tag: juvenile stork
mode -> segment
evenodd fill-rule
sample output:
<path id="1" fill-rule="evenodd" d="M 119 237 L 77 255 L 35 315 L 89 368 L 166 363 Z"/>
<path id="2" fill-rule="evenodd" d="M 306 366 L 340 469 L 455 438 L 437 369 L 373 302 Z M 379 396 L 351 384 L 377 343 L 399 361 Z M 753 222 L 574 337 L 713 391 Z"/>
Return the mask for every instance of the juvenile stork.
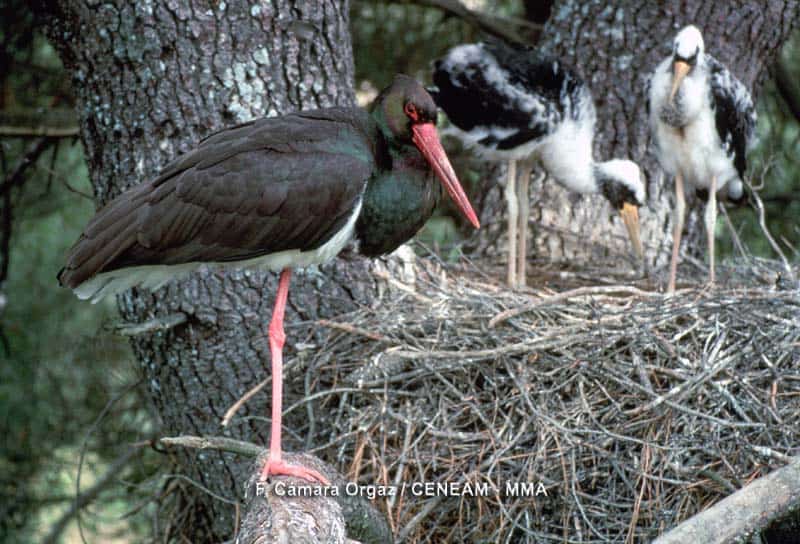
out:
<path id="1" fill-rule="evenodd" d="M 415 234 L 432 214 L 444 188 L 476 229 L 479 222 L 439 142 L 435 125 L 437 111 L 433 100 L 420 84 L 408 76 L 399 75 L 377 98 L 370 112 L 357 108 L 336 107 L 256 120 L 218 132 L 202 141 L 195 149 L 169 162 L 158 176 L 119 195 L 96 214 L 71 250 L 58 277 L 61 284 L 74 290 L 80 298 L 96 300 L 138 285 L 153 289 L 201 267 L 256 267 L 281 272 L 268 334 L 272 361 L 272 402 L 270 451 L 261 476 L 288 475 L 328 483 L 320 473 L 283 462 L 281 448 L 283 319 L 292 268 L 320 264 L 334 258 L 353 237 L 359 239 L 359 251 L 368 257 L 390 252 Z"/>
<path id="2" fill-rule="evenodd" d="M 508 45 L 502 42 L 459 44 L 433 64 L 434 99 L 455 127 L 454 132 L 469 147 L 473 147 L 487 159 L 508 161 L 508 178 L 505 191 L 508 213 L 508 282 L 510 286 L 525 286 L 526 246 L 529 211 L 528 189 L 531 171 L 537 164 L 558 183 L 572 191 L 603 195 L 621 215 L 637 255 L 641 258 L 643 253 L 639 232 L 638 207 L 645 203 L 645 189 L 639 168 L 633 161 L 616 159 L 604 162 L 594 162 L 592 146 L 595 130 L 596 112 L 590 90 L 578 75 L 558 60 L 542 58 L 530 48 Z"/>
<path id="3" fill-rule="evenodd" d="M 714 233 L 717 211 L 717 192 L 725 189 L 728 197 L 735 200 L 743 198 L 743 178 L 746 167 L 746 150 L 754 143 L 756 112 L 749 91 L 727 68 L 704 50 L 704 43 L 700 30 L 691 24 L 682 29 L 674 39 L 672 53 L 660 63 L 650 77 L 648 95 L 649 120 L 658 159 L 665 172 L 675 177 L 676 202 L 674 212 L 674 232 L 668 291 L 674 293 L 680 242 L 684 223 L 685 203 L 685 183 L 708 195 L 704 217 L 707 234 L 709 258 L 709 283 L 713 285 L 715 278 Z"/>

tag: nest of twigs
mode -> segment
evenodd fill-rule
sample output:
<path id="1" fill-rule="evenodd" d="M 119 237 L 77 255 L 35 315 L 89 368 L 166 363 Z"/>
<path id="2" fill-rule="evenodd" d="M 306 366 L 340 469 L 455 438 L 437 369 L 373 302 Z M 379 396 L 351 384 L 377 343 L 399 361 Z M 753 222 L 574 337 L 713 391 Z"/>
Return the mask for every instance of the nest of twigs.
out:
<path id="1" fill-rule="evenodd" d="M 581 272 L 545 271 L 534 289 L 514 293 L 485 278 L 475 265 L 456 268 L 420 259 L 413 286 L 393 276 L 379 304 L 323 324 L 331 330 L 324 345 L 297 351 L 287 371 L 291 424 L 310 450 L 335 463 L 351 479 L 365 485 L 406 486 L 402 496 L 375 498 L 376 506 L 385 511 L 397 538 L 405 542 L 646 542 L 800 453 L 800 290 L 770 271 L 770 263 L 721 269 L 724 279 L 716 289 L 687 288 L 672 296 L 632 286 L 600 271 Z M 416 482 L 489 485 L 485 496 L 446 496 L 439 492 L 414 494 L 411 485 Z M 517 482 L 542 483 L 548 495 L 512 496 L 506 486 Z"/>

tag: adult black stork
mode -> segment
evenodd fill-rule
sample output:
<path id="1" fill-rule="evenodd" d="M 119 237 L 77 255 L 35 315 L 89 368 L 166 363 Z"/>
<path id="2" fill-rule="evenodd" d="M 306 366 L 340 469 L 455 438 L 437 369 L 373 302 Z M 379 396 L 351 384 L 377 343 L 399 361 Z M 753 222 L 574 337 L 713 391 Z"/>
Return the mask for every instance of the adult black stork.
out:
<path id="1" fill-rule="evenodd" d="M 674 39 L 672 53 L 658 65 L 648 81 L 648 100 L 649 120 L 658 159 L 666 173 L 675 177 L 676 202 L 674 212 L 674 232 L 668 291 L 674 293 L 685 208 L 684 181 L 708 195 L 704 217 L 707 234 L 709 258 L 709 283 L 713 285 L 715 278 L 714 249 L 714 230 L 717 212 L 717 192 L 726 189 L 728 198 L 735 200 L 743 198 L 743 178 L 746 167 L 746 151 L 755 141 L 756 112 L 749 91 L 723 64 L 705 52 L 702 34 L 697 27 L 690 25 L 681 30 Z"/>
<path id="2" fill-rule="evenodd" d="M 568 189 L 580 193 L 600 193 L 620 212 L 637 255 L 643 255 L 639 232 L 638 207 L 645 203 L 645 189 L 639 168 L 634 162 L 627 160 L 594 161 L 592 148 L 595 129 L 596 111 L 589 88 L 576 73 L 558 60 L 543 58 L 530 48 L 498 42 L 463 44 L 455 47 L 433 64 L 434 99 L 446 114 L 460 139 L 491 160 L 509 160 L 508 177 L 505 193 L 508 210 L 508 284 L 524 286 L 526 279 L 526 246 L 529 209 L 528 190 L 531 171 L 537 163 L 557 182 Z"/>
<path id="3" fill-rule="evenodd" d="M 71 250 L 58 277 L 61 284 L 73 289 L 80 298 L 96 300 L 137 285 L 155 289 L 171 279 L 204 266 L 260 267 L 281 272 L 269 332 L 272 367 L 272 400 L 270 455 L 261 475 L 283 474 L 328 483 L 320 473 L 282 462 L 281 450 L 283 318 L 292 268 L 322 263 L 337 255 L 351 238 L 358 238 L 360 252 L 370 257 L 390 252 L 414 235 L 429 217 L 442 194 L 434 173 L 475 228 L 480 224 L 439 142 L 435 124 L 437 109 L 430 95 L 411 77 L 400 75 L 376 99 L 369 113 L 359 108 L 336 107 L 256 120 L 214 134 L 166 166 L 156 179 L 132 188 L 115 198 L 96 214 Z"/>

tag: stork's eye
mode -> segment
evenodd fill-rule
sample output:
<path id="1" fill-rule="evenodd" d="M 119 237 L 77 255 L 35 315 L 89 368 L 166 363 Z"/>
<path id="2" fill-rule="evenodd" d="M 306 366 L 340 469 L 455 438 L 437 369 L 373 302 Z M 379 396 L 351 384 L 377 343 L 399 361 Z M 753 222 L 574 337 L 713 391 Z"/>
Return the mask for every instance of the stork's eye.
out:
<path id="1" fill-rule="evenodd" d="M 417 122 L 419 119 L 419 114 L 415 105 L 411 102 L 407 102 L 404 107 L 404 112 L 412 121 Z"/>

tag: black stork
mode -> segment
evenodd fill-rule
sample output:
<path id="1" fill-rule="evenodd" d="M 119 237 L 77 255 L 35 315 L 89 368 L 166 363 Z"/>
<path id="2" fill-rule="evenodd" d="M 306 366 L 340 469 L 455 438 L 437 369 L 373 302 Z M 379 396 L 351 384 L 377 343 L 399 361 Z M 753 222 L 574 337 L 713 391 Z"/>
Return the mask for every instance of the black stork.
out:
<path id="1" fill-rule="evenodd" d="M 645 202 L 645 190 L 639 167 L 632 161 L 619 159 L 595 163 L 592 150 L 597 112 L 589 88 L 575 72 L 559 60 L 542 57 L 531 48 L 494 42 L 458 45 L 433 64 L 433 96 L 454 127 L 454 134 L 489 159 L 509 161 L 508 176 L 505 194 L 509 216 L 508 227 L 509 260 L 508 265 L 508 283 L 512 286 L 525 284 L 526 247 L 529 211 L 528 188 L 532 168 L 538 163 L 547 174 L 567 189 L 580 193 L 601 193 L 621 215 L 638 257 L 643 255 L 639 231 L 638 209 Z"/>
<path id="2" fill-rule="evenodd" d="M 715 278 L 714 245 L 714 232 L 717 210 L 717 192 L 726 189 L 726 196 L 733 201 L 744 200 L 743 179 L 746 168 L 746 151 L 755 141 L 756 112 L 749 90 L 723 64 L 705 52 L 702 34 L 697 27 L 690 25 L 681 30 L 674 39 L 672 53 L 659 64 L 648 81 L 648 105 L 650 126 L 659 162 L 666 173 L 675 177 L 676 197 L 673 240 L 668 292 L 674 292 L 685 209 L 684 182 L 689 184 L 702 194 L 708 195 L 704 217 L 707 234 L 709 258 L 709 284 L 713 285 Z"/>
<path id="3" fill-rule="evenodd" d="M 215 133 L 189 152 L 169 163 L 155 179 L 134 187 L 116 197 L 95 215 L 69 253 L 58 280 L 82 298 L 95 301 L 137 285 L 152 289 L 202 266 L 260 267 L 281 272 L 269 332 L 272 367 L 271 439 L 269 457 L 261 476 L 290 475 L 327 484 L 321 473 L 282 462 L 281 447 L 283 319 L 292 268 L 322 263 L 334 257 L 355 236 L 361 253 L 370 257 L 390 252 L 414 235 L 429 218 L 441 195 L 441 186 L 434 181 L 436 176 L 470 222 L 478 229 L 479 222 L 440 143 L 435 126 L 437 110 L 431 97 L 420 84 L 408 76 L 396 75 L 392 84 L 380 93 L 369 112 L 356 108 L 336 107 L 256 120 Z"/>

